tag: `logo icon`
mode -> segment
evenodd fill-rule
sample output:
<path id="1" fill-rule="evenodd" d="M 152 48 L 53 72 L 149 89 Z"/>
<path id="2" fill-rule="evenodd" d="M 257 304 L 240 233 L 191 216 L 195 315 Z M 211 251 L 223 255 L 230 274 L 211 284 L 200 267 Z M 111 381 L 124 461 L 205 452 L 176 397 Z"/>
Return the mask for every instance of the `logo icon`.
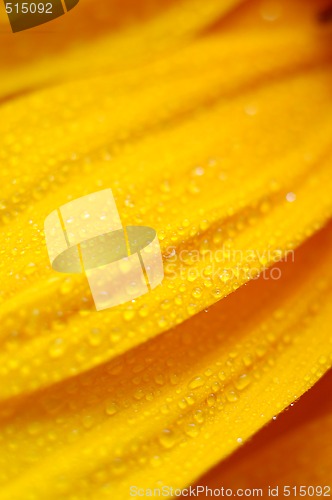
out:
<path id="1" fill-rule="evenodd" d="M 76 6 L 80 0 L 17 0 L 10 2 L 4 0 L 6 11 L 8 15 L 11 26 L 13 32 L 17 32 L 35 27 L 48 22 L 61 16 Z"/>
<path id="2" fill-rule="evenodd" d="M 97 310 L 101 310 L 125 303 L 141 296 L 153 289 L 162 282 L 164 275 L 161 251 L 156 231 L 150 227 L 140 226 L 122 226 L 111 188 L 101 191 L 79 198 L 64 205 L 47 216 L 44 226 L 46 242 L 50 261 L 53 269 L 58 272 L 69 273 L 85 273 L 87 277 L 95 304 Z"/>

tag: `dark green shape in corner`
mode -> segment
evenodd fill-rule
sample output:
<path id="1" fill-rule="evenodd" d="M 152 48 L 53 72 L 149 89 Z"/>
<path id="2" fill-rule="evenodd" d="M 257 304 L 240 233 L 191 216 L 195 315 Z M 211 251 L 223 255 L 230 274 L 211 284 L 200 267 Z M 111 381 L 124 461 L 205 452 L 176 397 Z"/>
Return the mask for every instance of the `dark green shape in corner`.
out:
<path id="1" fill-rule="evenodd" d="M 75 7 L 79 2 L 79 0 L 28 0 L 15 0 L 11 2 L 4 0 L 4 2 L 11 26 L 12 30 L 14 33 L 29 29 L 51 21 L 63 15 L 66 11 L 64 5 L 68 11 Z M 39 10 L 43 10 L 43 12 L 39 12 Z"/>

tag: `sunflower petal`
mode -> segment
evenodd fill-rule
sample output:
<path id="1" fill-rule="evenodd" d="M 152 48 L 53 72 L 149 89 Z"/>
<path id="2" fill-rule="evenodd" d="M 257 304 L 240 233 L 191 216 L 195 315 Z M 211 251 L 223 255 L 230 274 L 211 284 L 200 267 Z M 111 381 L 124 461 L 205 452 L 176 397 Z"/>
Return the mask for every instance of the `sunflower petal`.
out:
<path id="1" fill-rule="evenodd" d="M 268 37 L 264 31 L 247 47 L 248 56 L 240 65 L 234 55 L 242 50 L 236 37 L 223 39 L 214 37 L 195 43 L 165 61 L 162 79 L 155 65 L 120 76 L 113 84 L 114 93 L 110 96 L 112 77 L 61 85 L 14 101 L 1 108 L 2 159 L 9 166 L 0 173 L 3 187 L 1 236 L 2 242 L 1 340 L 0 370 L 2 399 L 37 389 L 91 368 L 176 325 L 232 292 L 298 245 L 327 221 L 331 215 L 330 139 L 332 131 L 330 93 L 331 68 L 329 51 L 318 41 L 310 45 L 312 34 L 289 34 L 286 44 L 297 43 L 298 51 L 284 51 L 282 37 Z M 105 187 L 112 187 L 124 224 L 146 224 L 156 229 L 162 242 L 166 275 L 163 285 L 126 308 L 116 308 L 100 314 L 95 313 L 85 277 L 68 277 L 56 274 L 49 268 L 42 230 L 45 216 L 66 201 Z M 218 57 L 228 64 L 228 72 L 217 68 L 207 77 L 201 75 L 202 68 L 214 67 Z M 197 54 L 197 63 L 187 73 L 188 64 Z M 257 66 L 251 63 L 255 53 Z M 20 136 L 22 147 L 14 139 Z M 13 181 L 13 167 L 17 176 Z"/>
<path id="2" fill-rule="evenodd" d="M 3 480 L 9 482 L 3 489 L 3 499 L 22 498 L 22 492 L 28 492 L 35 498 L 58 498 L 59 494 L 80 498 L 100 498 L 111 494 L 120 500 L 128 498 L 130 485 L 148 488 L 169 485 L 180 488 L 189 483 L 237 447 L 313 385 L 332 364 L 331 313 L 331 273 L 332 233 L 329 225 L 297 250 L 295 261 L 279 264 L 282 275 L 280 280 L 255 280 L 213 307 L 161 336 L 88 373 L 4 405 L 1 437 L 3 448 L 1 468 Z"/>
<path id="3" fill-rule="evenodd" d="M 294 494 L 294 485 L 300 493 L 300 487 L 311 494 L 318 485 L 317 496 L 321 490 L 327 497 L 331 487 L 332 453 L 331 444 L 329 437 L 332 433 L 332 401 L 330 397 L 332 378 L 332 371 L 329 371 L 317 384 L 294 405 L 254 436 L 252 440 L 225 461 L 199 480 L 197 484 L 203 485 L 213 489 L 223 487 L 237 489 L 246 489 L 261 488 L 266 495 L 268 488 L 278 486 L 283 493 L 284 486 L 289 486 Z M 201 498 L 206 498 L 202 493 Z"/>
<path id="4" fill-rule="evenodd" d="M 99 0 L 97 5 L 94 0 L 84 0 L 71 13 L 62 18 L 57 31 L 57 21 L 52 23 L 54 30 L 48 32 L 42 31 L 43 43 L 40 43 L 40 37 L 36 35 L 36 30 L 28 30 L 17 37 L 6 37 L 6 48 L 1 55 L 1 67 L 6 71 L 2 76 L 0 86 L 0 97 L 4 98 L 57 82 L 98 73 L 111 69 L 116 71 L 147 62 L 178 46 L 185 44 L 217 19 L 222 17 L 243 0 L 225 0 L 220 3 L 213 0 L 205 0 L 204 4 L 199 0 L 182 0 L 177 2 L 168 0 L 140 1 L 126 0 L 127 6 L 117 0 Z M 7 24 L 9 30 L 8 20 L 5 15 L 0 26 L 5 32 Z"/>

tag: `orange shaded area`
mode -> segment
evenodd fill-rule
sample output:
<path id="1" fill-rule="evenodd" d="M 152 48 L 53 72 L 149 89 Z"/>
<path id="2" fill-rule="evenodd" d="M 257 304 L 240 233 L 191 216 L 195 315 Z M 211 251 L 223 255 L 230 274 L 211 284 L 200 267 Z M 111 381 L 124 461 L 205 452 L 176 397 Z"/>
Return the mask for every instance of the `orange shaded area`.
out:
<path id="1" fill-rule="evenodd" d="M 224 487 L 235 490 L 261 488 L 264 494 L 264 498 L 268 498 L 268 488 L 279 486 L 279 496 L 283 497 L 283 486 L 291 486 L 291 498 L 299 497 L 299 486 L 330 486 L 332 492 L 332 397 L 332 371 L 330 370 L 319 382 L 295 403 L 271 422 L 231 456 L 199 479 L 193 486 L 201 485 L 213 489 Z M 208 492 L 199 494 L 199 498 L 212 498 Z M 298 487 L 296 496 L 293 486 Z M 323 491 L 327 493 L 330 490 L 326 487 Z"/>

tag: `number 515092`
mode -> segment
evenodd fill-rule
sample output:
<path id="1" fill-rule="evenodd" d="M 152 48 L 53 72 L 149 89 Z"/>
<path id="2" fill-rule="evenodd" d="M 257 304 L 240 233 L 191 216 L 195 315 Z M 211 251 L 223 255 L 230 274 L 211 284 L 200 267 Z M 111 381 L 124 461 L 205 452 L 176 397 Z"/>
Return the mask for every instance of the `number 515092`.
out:
<path id="1" fill-rule="evenodd" d="M 30 3 L 24 2 L 26 3 L 20 3 L 6 2 L 5 7 L 6 5 L 6 10 L 7 14 L 32 14 L 36 13 L 43 14 L 52 14 L 52 3 Z"/>

